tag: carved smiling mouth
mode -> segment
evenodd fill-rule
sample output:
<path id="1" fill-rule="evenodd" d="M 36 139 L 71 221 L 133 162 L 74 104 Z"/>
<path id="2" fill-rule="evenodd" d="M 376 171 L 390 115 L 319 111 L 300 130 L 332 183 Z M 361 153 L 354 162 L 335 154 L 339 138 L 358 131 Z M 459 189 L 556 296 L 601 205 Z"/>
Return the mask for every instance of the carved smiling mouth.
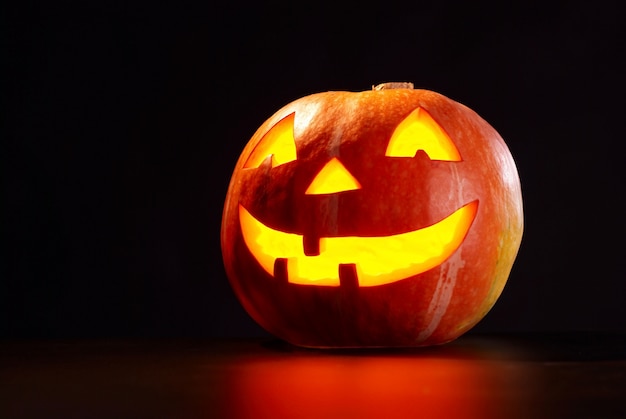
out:
<path id="1" fill-rule="evenodd" d="M 340 286 L 340 267 L 348 265 L 354 267 L 359 286 L 363 287 L 389 284 L 419 274 L 439 265 L 451 256 L 462 243 L 475 217 L 479 201 L 473 201 L 463 206 L 442 220 L 425 228 L 395 235 L 376 237 L 320 237 L 319 255 L 309 256 L 304 253 L 302 235 L 275 230 L 265 225 L 249 213 L 247 209 L 239 204 L 239 218 L 244 240 L 248 248 L 264 270 L 274 277 L 279 275 L 274 266 L 285 265 L 288 282 L 296 284 L 327 286 Z"/>

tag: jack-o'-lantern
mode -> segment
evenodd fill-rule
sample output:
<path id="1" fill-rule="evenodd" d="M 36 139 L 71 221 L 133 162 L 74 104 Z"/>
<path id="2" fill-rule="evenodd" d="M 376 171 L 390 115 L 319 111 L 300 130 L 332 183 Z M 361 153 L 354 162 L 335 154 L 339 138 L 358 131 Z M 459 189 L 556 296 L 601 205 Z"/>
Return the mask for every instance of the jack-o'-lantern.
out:
<path id="1" fill-rule="evenodd" d="M 234 169 L 224 205 L 221 236 L 222 253 L 227 275 L 236 295 L 251 317 L 269 332 L 293 344 L 310 347 L 421 346 L 450 342 L 474 326 L 493 307 L 509 276 L 520 245 L 523 228 L 522 198 L 518 173 L 510 151 L 497 131 L 470 108 L 433 91 L 414 89 L 411 83 L 387 83 L 363 92 L 324 92 L 303 97 L 285 106 L 264 122 L 246 145 Z"/>

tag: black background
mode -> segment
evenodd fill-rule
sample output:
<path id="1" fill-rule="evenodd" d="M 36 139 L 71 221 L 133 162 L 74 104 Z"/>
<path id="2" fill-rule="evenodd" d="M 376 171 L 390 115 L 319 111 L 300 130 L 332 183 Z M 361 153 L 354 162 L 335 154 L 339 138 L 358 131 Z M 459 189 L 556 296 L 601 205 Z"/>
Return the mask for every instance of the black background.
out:
<path id="1" fill-rule="evenodd" d="M 2 128 L 2 253 L 0 287 L 0 338 L 131 336 L 251 336 L 264 334 L 238 304 L 224 274 L 219 244 L 222 206 L 231 172 L 239 153 L 258 126 L 282 105 L 307 94 L 330 90 L 364 90 L 384 81 L 413 81 L 418 88 L 432 89 L 473 108 L 503 135 L 517 162 L 525 201 L 525 233 L 521 250 L 501 299 L 474 331 L 626 330 L 624 158 L 623 154 L 626 83 L 624 13 L 618 2 L 456 2 L 448 1 L 337 4 L 256 2 L 226 5 L 208 2 L 15 2 L 1 6 Z"/>

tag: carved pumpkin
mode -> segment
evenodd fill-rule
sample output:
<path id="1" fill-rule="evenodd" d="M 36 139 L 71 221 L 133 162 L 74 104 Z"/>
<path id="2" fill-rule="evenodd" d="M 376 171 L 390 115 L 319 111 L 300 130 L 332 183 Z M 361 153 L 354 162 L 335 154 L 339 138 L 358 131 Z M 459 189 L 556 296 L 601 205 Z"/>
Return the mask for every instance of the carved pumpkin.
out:
<path id="1" fill-rule="evenodd" d="M 522 198 L 518 174 L 512 156 L 498 132 L 471 109 L 440 94 L 403 84 L 384 84 L 364 92 L 326 92 L 303 97 L 281 108 L 258 129 L 242 152 L 234 170 L 225 201 L 221 237 L 224 265 L 234 292 L 251 317 L 272 334 L 291 343 L 308 347 L 421 346 L 449 342 L 467 331 L 485 316 L 503 290 L 520 245 L 523 228 Z"/>

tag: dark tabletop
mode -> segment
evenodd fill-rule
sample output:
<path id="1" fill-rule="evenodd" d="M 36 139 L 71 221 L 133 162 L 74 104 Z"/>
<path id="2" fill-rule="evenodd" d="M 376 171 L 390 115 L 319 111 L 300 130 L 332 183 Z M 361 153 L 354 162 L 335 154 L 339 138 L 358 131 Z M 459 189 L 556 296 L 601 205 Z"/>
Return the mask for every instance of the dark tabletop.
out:
<path id="1" fill-rule="evenodd" d="M 298 348 L 272 338 L 215 340 L 170 339 L 121 340 L 0 341 L 0 418 L 273 418 L 343 418 L 626 418 L 626 334 L 604 333 L 546 333 L 542 334 L 466 335 L 443 346 L 409 349 L 322 350 Z"/>

